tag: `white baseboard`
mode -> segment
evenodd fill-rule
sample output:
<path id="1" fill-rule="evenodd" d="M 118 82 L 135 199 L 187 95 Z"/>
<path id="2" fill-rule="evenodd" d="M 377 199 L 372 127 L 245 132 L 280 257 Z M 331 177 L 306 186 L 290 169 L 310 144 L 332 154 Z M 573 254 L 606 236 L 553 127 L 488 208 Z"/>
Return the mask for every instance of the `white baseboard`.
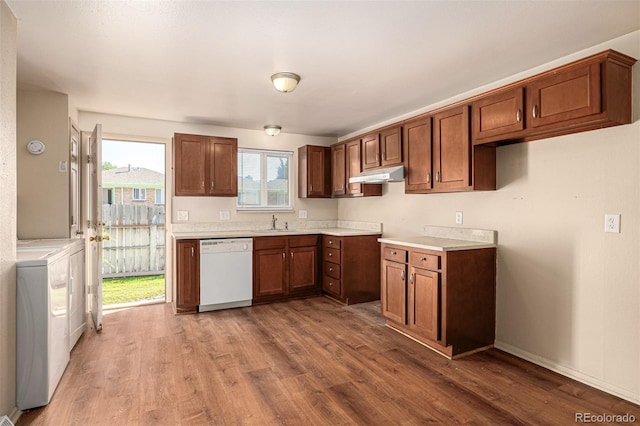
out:
<path id="1" fill-rule="evenodd" d="M 22 414 L 22 411 L 18 410 L 17 407 L 14 407 L 11 413 L 8 414 L 8 416 L 14 425 L 18 423 L 17 422 L 19 418 Z"/>
<path id="2" fill-rule="evenodd" d="M 562 375 L 593 387 L 621 398 L 636 404 L 640 404 L 640 394 L 623 389 L 594 377 L 556 363 L 543 357 L 533 354 L 503 342 L 495 340 L 495 348 L 496 348 L 513 355 L 526 360 Z"/>

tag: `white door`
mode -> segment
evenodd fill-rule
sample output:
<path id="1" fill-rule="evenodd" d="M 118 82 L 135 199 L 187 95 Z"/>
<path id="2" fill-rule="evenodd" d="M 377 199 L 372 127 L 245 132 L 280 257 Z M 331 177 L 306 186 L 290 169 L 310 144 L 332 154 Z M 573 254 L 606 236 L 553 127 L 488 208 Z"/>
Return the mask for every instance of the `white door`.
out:
<path id="1" fill-rule="evenodd" d="M 91 182 L 89 188 L 89 207 L 90 213 L 89 230 L 88 228 L 90 242 L 89 267 L 89 287 L 91 295 L 91 313 L 96 331 L 102 330 L 102 262 L 103 258 L 102 253 L 103 228 L 104 224 L 102 220 L 102 162 L 101 157 L 102 133 L 101 124 L 97 124 L 92 133 L 89 142 L 89 174 Z"/>

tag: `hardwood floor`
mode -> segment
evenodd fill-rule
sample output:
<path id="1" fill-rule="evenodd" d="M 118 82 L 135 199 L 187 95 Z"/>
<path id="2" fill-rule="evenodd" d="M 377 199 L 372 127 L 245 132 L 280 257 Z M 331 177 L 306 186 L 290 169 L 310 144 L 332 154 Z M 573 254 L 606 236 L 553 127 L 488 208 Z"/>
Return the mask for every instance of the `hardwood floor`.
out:
<path id="1" fill-rule="evenodd" d="M 323 297 L 307 299 L 192 315 L 174 316 L 169 305 L 153 305 L 134 308 L 105 315 L 103 332 L 87 331 L 71 354 L 71 361 L 49 405 L 23 414 L 17 425 L 124 425 L 137 424 L 172 425 L 225 424 L 272 425 L 381 425 L 438 423 L 443 424 L 574 424 L 575 413 L 610 414 L 631 414 L 640 422 L 640 407 L 564 377 L 497 350 L 492 350 L 451 361 L 384 326 L 378 302 L 345 307 Z"/>

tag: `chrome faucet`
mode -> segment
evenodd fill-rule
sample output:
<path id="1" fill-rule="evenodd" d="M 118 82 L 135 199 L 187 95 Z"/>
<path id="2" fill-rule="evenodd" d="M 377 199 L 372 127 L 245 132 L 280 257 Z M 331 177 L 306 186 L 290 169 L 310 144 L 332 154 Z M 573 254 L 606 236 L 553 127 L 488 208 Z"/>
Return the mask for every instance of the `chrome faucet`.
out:
<path id="1" fill-rule="evenodd" d="M 276 223 L 277 219 L 274 214 L 273 216 L 272 214 L 271 225 L 271 230 L 276 230 Z"/>

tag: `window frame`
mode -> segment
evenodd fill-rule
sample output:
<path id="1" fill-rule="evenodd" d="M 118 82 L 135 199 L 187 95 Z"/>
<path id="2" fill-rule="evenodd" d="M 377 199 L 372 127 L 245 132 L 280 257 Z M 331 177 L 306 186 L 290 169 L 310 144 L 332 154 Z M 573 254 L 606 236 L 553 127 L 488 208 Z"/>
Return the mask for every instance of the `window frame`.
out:
<path id="1" fill-rule="evenodd" d="M 239 204 L 240 198 L 241 185 L 238 185 L 238 195 L 236 198 L 236 211 L 243 212 L 266 212 L 293 211 L 294 207 L 293 200 L 294 196 L 293 187 L 293 180 L 294 172 L 293 167 L 294 155 L 294 151 L 278 150 L 273 150 L 254 148 L 242 148 L 238 147 L 238 174 L 237 179 L 242 178 L 241 173 L 242 169 L 240 165 L 243 153 L 260 154 L 260 187 L 261 201 L 260 205 L 252 206 Z M 288 197 L 288 205 L 276 206 L 272 206 L 265 204 L 268 200 L 267 159 L 269 155 L 282 155 L 287 156 L 288 162 L 288 175 L 287 179 Z"/>
<path id="2" fill-rule="evenodd" d="M 132 201 L 147 201 L 146 188 L 132 188 Z M 141 190 L 144 198 L 137 198 L 135 197 L 136 191 L 139 191 L 139 195 Z"/>

